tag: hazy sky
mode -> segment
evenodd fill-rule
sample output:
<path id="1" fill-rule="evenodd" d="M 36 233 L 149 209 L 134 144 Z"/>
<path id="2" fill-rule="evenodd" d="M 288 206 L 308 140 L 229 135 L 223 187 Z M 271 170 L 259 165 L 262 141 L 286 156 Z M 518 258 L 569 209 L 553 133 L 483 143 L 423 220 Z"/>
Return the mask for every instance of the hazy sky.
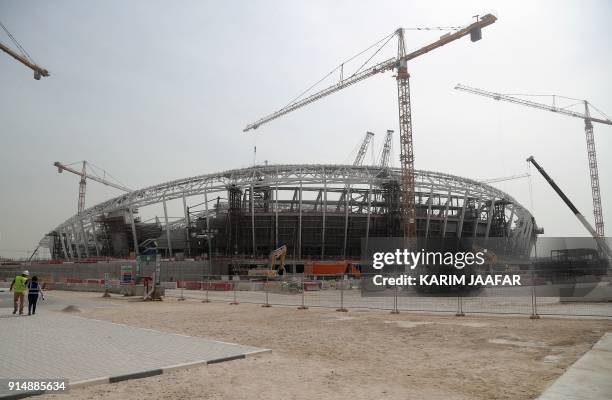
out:
<path id="1" fill-rule="evenodd" d="M 399 27 L 467 25 L 474 14 L 496 13 L 499 22 L 483 30 L 483 41 L 472 43 L 466 38 L 410 62 L 416 167 L 474 178 L 489 178 L 525 173 L 525 157 L 533 154 L 592 222 L 592 207 L 583 121 L 452 90 L 456 82 L 504 93 L 554 93 L 592 101 L 598 108 L 612 115 L 612 24 L 612 3 L 605 1 L 540 1 L 536 2 L 454 1 L 222 1 L 0 1 L 0 19 L 51 77 L 35 82 L 30 70 L 0 52 L 0 256 L 24 256 L 44 234 L 76 212 L 78 176 L 57 173 L 53 161 L 71 162 L 86 159 L 102 167 L 134 189 L 173 179 L 251 165 L 256 140 L 259 162 L 284 163 L 343 163 L 367 130 L 375 132 L 376 153 L 387 129 L 398 129 L 396 86 L 391 73 L 381 74 L 258 129 L 255 137 L 241 132 L 245 125 L 279 108 L 342 62 Z M 539 224 L 552 236 L 584 235 L 584 229 L 536 172 L 533 177 L 533 212 Z M 612 229 L 612 126 L 595 126 L 604 213 L 609 237 Z M 496 184 L 530 209 L 528 179 Z M 87 207 L 121 193 L 116 190 L 91 182 L 87 188 Z M 407 46 L 411 50 L 434 40 L 442 33 L 407 31 Z M 392 44 L 380 55 L 392 57 L 396 48 Z M 8 38 L 0 31 L 0 41 L 9 44 Z"/>

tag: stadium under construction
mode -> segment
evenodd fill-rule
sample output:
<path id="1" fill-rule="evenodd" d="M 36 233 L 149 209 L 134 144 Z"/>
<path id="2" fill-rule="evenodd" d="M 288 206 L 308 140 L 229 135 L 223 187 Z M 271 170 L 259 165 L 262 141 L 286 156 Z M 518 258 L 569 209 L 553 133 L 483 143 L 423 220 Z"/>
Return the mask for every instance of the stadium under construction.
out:
<path id="1" fill-rule="evenodd" d="M 52 230 L 46 238 L 53 259 L 129 258 L 137 254 L 157 253 L 169 258 L 207 258 L 210 252 L 215 259 L 266 259 L 272 250 L 286 244 L 288 257 L 298 263 L 311 259 L 356 259 L 360 257 L 362 238 L 401 236 L 399 170 L 385 167 L 344 165 L 264 165 L 181 179 L 130 192 L 91 207 L 73 216 Z M 515 254 L 527 254 L 538 230 L 531 214 L 508 194 L 487 184 L 466 178 L 432 171 L 416 171 L 417 237 L 436 238 L 507 238 L 508 249 Z M 182 202 L 185 217 L 170 222 L 166 204 L 173 200 Z M 164 213 L 149 222 L 140 220 L 140 210 L 161 203 Z"/>
<path id="2" fill-rule="evenodd" d="M 180 179 L 128 193 L 84 210 L 85 161 L 81 172 L 68 170 L 81 176 L 79 212 L 49 233 L 48 244 L 53 258 L 74 259 L 97 257 L 131 257 L 140 254 L 161 254 L 168 258 L 194 257 L 213 257 L 222 265 L 228 259 L 233 264 L 265 259 L 280 246 L 285 246 L 286 255 L 297 265 L 311 259 L 358 259 L 362 254 L 362 239 L 367 243 L 371 237 L 404 237 L 408 240 L 428 239 L 505 238 L 503 252 L 515 255 L 528 255 L 534 238 L 540 231 L 530 213 L 509 195 L 482 182 L 442 173 L 415 170 L 408 62 L 466 36 L 474 43 L 481 39 L 483 29 L 498 20 L 493 14 L 485 14 L 463 27 L 456 27 L 429 44 L 411 52 L 405 48 L 404 29 L 400 28 L 348 61 L 372 50 L 372 55 L 351 75 L 344 75 L 345 62 L 333 71 L 340 71 L 340 80 L 320 91 L 310 94 L 312 86 L 283 108 L 247 125 L 245 133 L 366 79 L 391 71 L 396 72 L 399 127 L 400 169 L 389 168 L 390 130 L 378 166 L 362 166 L 364 151 L 372 134 L 368 133 L 353 165 L 264 165 Z M 397 56 L 374 64 L 372 59 L 393 38 L 397 39 Z M 178 220 L 169 218 L 167 202 L 182 200 L 183 216 Z M 144 208 L 161 203 L 164 216 L 155 215 L 152 221 L 141 218 Z M 60 172 L 66 167 L 56 162 Z"/>

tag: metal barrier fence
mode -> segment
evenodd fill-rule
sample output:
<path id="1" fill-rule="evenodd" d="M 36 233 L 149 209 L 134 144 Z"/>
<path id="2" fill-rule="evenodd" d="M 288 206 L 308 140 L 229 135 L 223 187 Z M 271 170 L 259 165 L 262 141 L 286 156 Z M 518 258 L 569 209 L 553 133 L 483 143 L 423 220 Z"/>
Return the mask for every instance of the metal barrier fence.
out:
<path id="1" fill-rule="evenodd" d="M 241 303 L 260 304 L 264 306 L 290 306 L 302 309 L 321 307 L 343 311 L 354 309 L 365 309 L 388 310 L 392 312 L 429 312 L 454 314 L 459 316 L 478 313 L 497 314 L 514 314 L 525 315 L 535 318 L 542 315 L 612 317 L 612 301 L 589 301 L 580 298 L 564 299 L 558 296 L 545 296 L 538 293 L 546 293 L 545 286 L 529 286 L 518 288 L 487 288 L 488 293 L 484 296 L 447 295 L 443 296 L 426 295 L 422 296 L 399 286 L 382 288 L 380 293 L 373 295 L 363 295 L 361 284 L 370 277 L 351 278 L 347 276 L 333 279 L 322 279 L 298 274 L 272 278 L 257 278 L 242 276 L 201 276 L 186 275 L 176 282 L 176 289 L 166 287 L 166 296 L 171 297 L 208 301 L 223 302 L 236 305 Z M 612 286 L 607 279 L 599 284 L 602 289 L 612 296 Z"/>
<path id="2" fill-rule="evenodd" d="M 612 317 L 612 285 L 608 274 L 598 284 L 598 290 L 607 295 L 607 301 L 590 301 L 586 298 L 564 299 L 558 296 L 550 296 L 545 284 L 515 288 L 488 288 L 487 296 L 466 296 L 449 295 L 445 296 L 417 295 L 404 287 L 382 287 L 379 292 L 363 296 L 362 285 L 371 277 L 363 275 L 356 277 L 347 276 L 322 278 L 297 274 L 271 278 L 224 275 L 189 274 L 173 271 L 171 275 L 162 270 L 161 281 L 166 290 L 166 296 L 181 299 L 193 299 L 205 302 L 223 302 L 236 305 L 243 303 L 260 304 L 264 306 L 288 306 L 304 309 L 321 307 L 342 311 L 353 309 L 366 309 L 387 310 L 393 312 L 428 312 L 461 315 L 482 313 L 493 314 L 518 314 L 537 318 L 538 315 Z M 103 291 L 105 280 L 118 286 L 120 277 L 118 269 L 103 271 L 93 269 L 89 271 L 66 265 L 61 270 L 61 278 L 57 278 L 51 274 L 39 273 L 39 279 L 50 284 L 52 289 L 52 282 L 73 283 L 75 290 L 88 290 Z M 0 280 L 10 281 L 22 268 L 0 270 Z"/>

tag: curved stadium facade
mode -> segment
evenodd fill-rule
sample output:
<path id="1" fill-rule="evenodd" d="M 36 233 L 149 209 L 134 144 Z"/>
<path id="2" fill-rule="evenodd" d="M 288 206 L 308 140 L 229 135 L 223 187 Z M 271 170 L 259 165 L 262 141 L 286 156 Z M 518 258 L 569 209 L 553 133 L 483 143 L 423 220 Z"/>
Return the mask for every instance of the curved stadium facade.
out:
<path id="1" fill-rule="evenodd" d="M 157 252 L 168 257 L 185 256 L 196 257 L 209 253 L 209 244 L 214 256 L 263 258 L 280 245 L 287 244 L 288 256 L 294 259 L 331 259 L 360 257 L 361 238 L 396 236 L 401 234 L 399 191 L 399 170 L 369 166 L 331 165 L 268 165 L 233 170 L 176 180 L 134 191 L 93 206 L 63 222 L 46 236 L 53 259 L 78 259 L 95 257 L 126 257 L 138 254 Z M 416 171 L 417 236 L 431 238 L 506 238 L 509 250 L 516 254 L 528 253 L 536 231 L 534 219 L 528 211 L 505 192 L 474 180 L 432 171 Z M 170 221 L 167 214 L 155 217 L 152 222 L 142 221 L 139 215 L 148 206 L 165 203 L 181 199 L 186 218 Z"/>

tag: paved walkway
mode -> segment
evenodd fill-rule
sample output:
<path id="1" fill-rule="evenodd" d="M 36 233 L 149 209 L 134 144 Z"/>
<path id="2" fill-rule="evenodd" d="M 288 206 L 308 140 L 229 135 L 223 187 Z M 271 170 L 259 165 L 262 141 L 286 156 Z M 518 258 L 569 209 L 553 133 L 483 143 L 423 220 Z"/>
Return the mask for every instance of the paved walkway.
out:
<path id="1" fill-rule="evenodd" d="M 612 333 L 606 333 L 593 348 L 578 360 L 539 397 L 539 400 L 607 400 L 612 399 Z"/>
<path id="2" fill-rule="evenodd" d="M 114 377 L 147 371 L 163 369 L 189 363 L 201 364 L 217 362 L 227 358 L 240 357 L 268 350 L 216 341 L 203 338 L 167 333 L 108 322 L 89 319 L 64 313 L 47 311 L 35 316 L 13 316 L 10 308 L 0 308 L 0 378 L 67 378 L 71 384 L 88 380 Z M 8 392 L 3 386 L 0 390 L 0 398 Z"/>

